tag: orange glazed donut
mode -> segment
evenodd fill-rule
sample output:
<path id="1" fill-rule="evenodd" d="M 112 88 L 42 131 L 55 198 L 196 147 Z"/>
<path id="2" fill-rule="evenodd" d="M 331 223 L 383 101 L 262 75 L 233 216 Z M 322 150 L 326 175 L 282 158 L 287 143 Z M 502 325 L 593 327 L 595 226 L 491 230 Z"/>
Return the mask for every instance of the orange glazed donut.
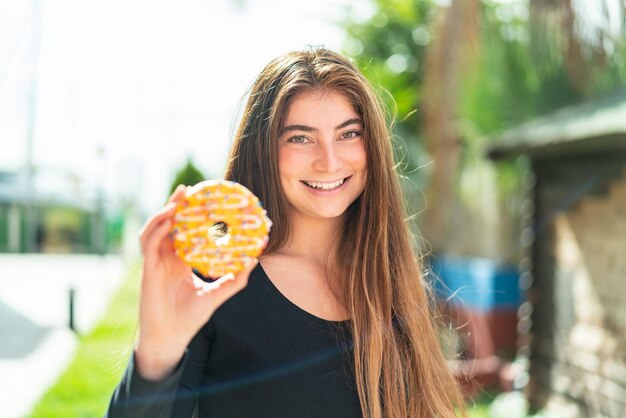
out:
<path id="1" fill-rule="evenodd" d="M 268 235 L 272 224 L 256 196 L 241 184 L 224 180 L 206 180 L 188 189 L 185 196 L 178 204 L 174 214 L 173 235 L 175 252 L 184 262 L 199 271 L 202 275 L 217 278 L 229 273 L 236 273 L 242 270 L 247 259 L 258 257 L 268 244 Z M 228 231 L 223 237 L 215 238 L 215 231 L 221 228 L 214 225 L 221 222 L 225 223 Z"/>

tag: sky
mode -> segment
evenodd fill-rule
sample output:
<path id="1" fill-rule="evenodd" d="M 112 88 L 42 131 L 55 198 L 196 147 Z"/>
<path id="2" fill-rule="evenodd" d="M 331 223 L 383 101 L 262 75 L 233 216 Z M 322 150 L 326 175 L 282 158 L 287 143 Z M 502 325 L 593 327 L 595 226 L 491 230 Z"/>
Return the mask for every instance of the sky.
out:
<path id="1" fill-rule="evenodd" d="M 331 0 L 300 1 L 269 0 L 0 0 L 0 170 L 20 170 L 26 164 L 29 152 L 38 171 L 37 193 L 60 193 L 79 198 L 102 191 L 110 202 L 135 199 L 144 211 L 154 211 L 162 204 L 175 173 L 189 157 L 210 178 L 221 178 L 237 115 L 243 105 L 242 98 L 256 75 L 269 60 L 284 52 L 312 45 L 323 45 L 340 51 L 346 36 L 338 24 L 348 13 L 365 20 L 373 8 L 369 1 Z"/>

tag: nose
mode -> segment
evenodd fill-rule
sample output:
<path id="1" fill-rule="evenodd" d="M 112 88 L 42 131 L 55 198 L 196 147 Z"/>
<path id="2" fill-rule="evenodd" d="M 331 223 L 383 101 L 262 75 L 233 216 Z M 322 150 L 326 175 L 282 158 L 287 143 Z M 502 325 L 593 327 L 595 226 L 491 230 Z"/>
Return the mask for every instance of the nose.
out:
<path id="1" fill-rule="evenodd" d="M 314 166 L 314 170 L 330 172 L 338 171 L 341 166 L 341 158 L 338 151 L 335 141 L 320 143 Z"/>

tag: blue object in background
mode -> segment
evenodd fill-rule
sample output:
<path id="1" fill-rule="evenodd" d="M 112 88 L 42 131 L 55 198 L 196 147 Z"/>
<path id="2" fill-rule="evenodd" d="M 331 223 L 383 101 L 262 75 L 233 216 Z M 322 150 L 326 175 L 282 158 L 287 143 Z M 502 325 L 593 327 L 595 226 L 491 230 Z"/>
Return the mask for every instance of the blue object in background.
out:
<path id="1" fill-rule="evenodd" d="M 499 309 L 509 310 L 516 309 L 523 301 L 523 295 L 519 288 L 519 272 L 515 267 L 499 265 L 492 260 L 483 258 L 467 258 L 447 256 L 433 256 L 430 260 L 431 270 L 429 274 L 430 282 L 438 299 L 457 306 L 478 311 L 491 311 Z"/>

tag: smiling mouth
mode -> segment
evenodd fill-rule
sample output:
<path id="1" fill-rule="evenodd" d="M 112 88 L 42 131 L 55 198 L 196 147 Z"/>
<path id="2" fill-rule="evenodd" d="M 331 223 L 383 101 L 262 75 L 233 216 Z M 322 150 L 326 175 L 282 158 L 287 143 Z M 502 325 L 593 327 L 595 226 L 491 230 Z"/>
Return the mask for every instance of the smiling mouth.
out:
<path id="1" fill-rule="evenodd" d="M 313 189 L 318 190 L 329 191 L 334 190 L 342 186 L 346 181 L 350 179 L 351 176 L 332 182 L 324 182 L 306 181 L 302 181 L 302 183 Z"/>

